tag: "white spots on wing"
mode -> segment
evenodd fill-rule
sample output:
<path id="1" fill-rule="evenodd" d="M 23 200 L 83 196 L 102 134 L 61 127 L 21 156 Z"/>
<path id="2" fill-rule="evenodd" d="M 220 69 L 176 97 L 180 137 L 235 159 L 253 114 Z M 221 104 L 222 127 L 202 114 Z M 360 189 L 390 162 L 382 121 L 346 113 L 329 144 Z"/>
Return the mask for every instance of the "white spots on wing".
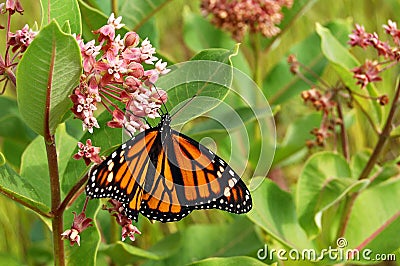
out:
<path id="1" fill-rule="evenodd" d="M 108 171 L 112 171 L 112 170 L 114 166 L 114 162 L 111 161 L 110 165 L 109 163 L 108 166 Z"/>
<path id="2" fill-rule="evenodd" d="M 123 150 L 121 151 L 119 156 L 122 157 L 124 156 L 125 150 Z"/>
<path id="3" fill-rule="evenodd" d="M 108 182 L 112 182 L 113 178 L 113 172 L 110 172 L 107 177 L 107 180 Z"/>
<path id="4" fill-rule="evenodd" d="M 225 187 L 224 191 L 224 195 L 225 197 L 229 197 L 231 195 L 230 188 L 229 187 Z"/>
<path id="5" fill-rule="evenodd" d="M 119 161 L 119 162 L 121 165 L 124 160 L 124 157 L 122 155 Z"/>
<path id="6" fill-rule="evenodd" d="M 235 184 L 236 183 L 232 180 L 234 179 L 229 179 L 228 184 L 231 189 Z"/>
<path id="7" fill-rule="evenodd" d="M 224 172 L 225 169 L 223 168 L 225 167 L 219 166 L 219 170 L 221 173 Z"/>
<path id="8" fill-rule="evenodd" d="M 111 158 L 115 158 L 115 157 L 117 154 L 117 152 L 115 151 L 111 154 Z"/>
<path id="9" fill-rule="evenodd" d="M 219 171 L 217 171 L 217 175 L 219 178 L 222 177 L 222 173 Z"/>
<path id="10" fill-rule="evenodd" d="M 229 172 L 231 176 L 234 176 L 235 174 L 233 170 L 231 169 L 230 168 Z"/>
<path id="11" fill-rule="evenodd" d="M 122 149 L 125 149 L 126 147 L 126 143 L 123 143 L 121 146 Z"/>

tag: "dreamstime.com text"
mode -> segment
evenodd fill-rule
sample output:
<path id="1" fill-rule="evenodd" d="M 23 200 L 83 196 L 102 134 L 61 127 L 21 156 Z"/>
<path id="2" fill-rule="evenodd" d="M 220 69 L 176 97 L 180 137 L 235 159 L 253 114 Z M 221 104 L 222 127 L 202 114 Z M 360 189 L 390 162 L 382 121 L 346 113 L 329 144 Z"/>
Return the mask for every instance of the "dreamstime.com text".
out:
<path id="1" fill-rule="evenodd" d="M 347 249 L 347 240 L 343 238 L 339 238 L 337 241 L 337 247 L 334 248 L 330 246 L 327 248 L 323 249 L 318 252 L 314 249 L 305 249 L 301 250 L 293 249 L 288 250 L 284 249 L 279 249 L 269 248 L 267 244 L 264 245 L 264 247 L 259 249 L 257 253 L 258 259 L 263 260 L 275 260 L 275 259 L 283 261 L 289 260 L 298 261 L 320 261 L 326 259 L 337 261 L 361 261 L 359 260 L 368 261 L 396 261 L 396 254 L 387 254 L 375 253 L 370 249 L 365 249 L 361 250 L 355 249 Z"/>

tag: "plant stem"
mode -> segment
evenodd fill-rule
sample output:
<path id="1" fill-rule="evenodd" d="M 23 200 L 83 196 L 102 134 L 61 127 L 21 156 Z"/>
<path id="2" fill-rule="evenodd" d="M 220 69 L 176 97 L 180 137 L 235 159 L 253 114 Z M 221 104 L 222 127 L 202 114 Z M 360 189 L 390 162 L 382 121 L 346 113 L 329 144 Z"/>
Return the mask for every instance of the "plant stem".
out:
<path id="1" fill-rule="evenodd" d="M 17 197 L 11 192 L 7 191 L 2 188 L 0 188 L 0 193 L 4 195 L 14 201 L 17 202 L 22 205 L 43 216 L 48 218 L 52 218 L 54 217 L 52 213 L 48 213 L 43 211 L 39 208 L 34 205 L 22 200 Z"/>
<path id="2" fill-rule="evenodd" d="M 48 163 L 50 179 L 51 201 L 51 212 L 53 213 L 54 217 L 52 221 L 53 245 L 53 252 L 55 265 L 60 266 L 65 265 L 64 252 L 64 244 L 61 238 L 61 235 L 63 231 L 63 212 L 58 211 L 61 202 L 60 187 L 57 156 L 56 147 L 54 139 L 54 136 L 51 136 L 51 141 L 49 142 L 45 141 Z"/>
<path id="3" fill-rule="evenodd" d="M 342 149 L 343 155 L 348 162 L 350 159 L 349 153 L 348 136 L 347 136 L 345 127 L 344 122 L 343 114 L 341 105 L 339 101 L 337 101 L 337 110 L 338 116 L 341 121 L 340 126 L 340 130 Z"/>
<path id="4" fill-rule="evenodd" d="M 259 88 L 262 88 L 262 79 L 260 63 L 261 61 L 260 38 L 259 34 L 255 33 L 250 35 L 251 40 L 251 44 L 253 52 L 254 62 L 254 68 L 253 79 Z"/>
<path id="5" fill-rule="evenodd" d="M 73 186 L 64 199 L 59 206 L 60 207 L 56 211 L 62 213 L 74 198 L 76 199 L 76 197 L 80 195 L 79 191 L 86 182 L 88 177 L 88 175 L 86 174 Z"/>
<path id="6" fill-rule="evenodd" d="M 370 158 L 359 177 L 359 180 L 367 178 L 371 172 L 380 154 L 390 135 L 390 131 L 392 130 L 392 124 L 395 113 L 397 108 L 400 95 L 400 82 L 399 82 L 394 96 L 390 110 L 383 129 L 379 136 L 378 142 L 377 143 Z"/>
<path id="7" fill-rule="evenodd" d="M 112 8 L 111 6 L 112 11 L 115 15 L 115 17 L 118 17 L 118 0 L 111 0 L 111 4 Z"/>
<path id="8" fill-rule="evenodd" d="M 400 81 L 399 83 L 394 96 L 390 110 L 383 129 L 381 133 L 379 134 L 379 138 L 377 144 L 376 144 L 372 154 L 363 170 L 358 179 L 360 180 L 368 178 L 387 140 L 390 135 L 390 132 L 392 128 L 392 122 L 397 108 L 400 95 Z M 342 237 L 344 235 L 347 228 L 347 224 L 352 211 L 352 208 L 357 197 L 358 197 L 359 193 L 357 192 L 352 195 L 346 202 L 343 213 L 342 219 L 340 225 L 338 237 Z M 377 177 L 374 176 L 369 179 L 373 180 Z"/>

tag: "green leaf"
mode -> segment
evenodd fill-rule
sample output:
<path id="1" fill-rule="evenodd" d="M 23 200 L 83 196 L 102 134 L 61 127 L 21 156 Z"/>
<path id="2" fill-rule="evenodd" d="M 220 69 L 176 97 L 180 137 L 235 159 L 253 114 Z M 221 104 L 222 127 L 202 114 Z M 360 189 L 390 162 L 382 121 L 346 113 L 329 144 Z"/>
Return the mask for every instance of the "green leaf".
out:
<path id="1" fill-rule="evenodd" d="M 291 194 L 281 190 L 275 183 L 268 179 L 265 179 L 261 185 L 256 190 L 252 192 L 253 202 L 253 209 L 248 213 L 248 217 L 257 225 L 259 226 L 269 234 L 286 246 L 290 248 L 294 248 L 300 250 L 307 248 L 312 248 L 313 244 L 308 240 L 304 231 L 300 226 L 298 222 L 294 202 Z"/>
<path id="2" fill-rule="evenodd" d="M 39 194 L 43 204 L 50 206 L 50 186 L 49 173 L 46 149 L 45 148 L 45 143 L 43 137 L 39 136 L 33 140 L 23 153 L 21 165 L 21 176 L 23 176 L 30 181 L 35 192 Z M 56 145 L 58 157 L 58 162 L 59 174 L 63 173 L 69 160 L 71 160 L 70 154 L 71 154 L 77 143 L 75 139 L 68 135 L 65 131 L 65 127 L 60 127 L 56 135 Z"/>
<path id="3" fill-rule="evenodd" d="M 57 125 L 61 122 L 64 115 L 69 109 L 72 104 L 68 96 L 70 95 L 73 88 L 77 86 L 81 72 L 81 61 L 80 50 L 75 40 L 71 35 L 67 35 L 62 32 L 56 22 L 53 21 L 39 32 L 39 33 L 29 46 L 19 64 L 17 71 L 17 85 L 18 103 L 21 114 L 27 124 L 37 133 L 49 139 L 49 136 L 53 135 L 56 129 Z"/>
<path id="4" fill-rule="evenodd" d="M 253 108 L 247 107 L 242 107 L 232 110 L 221 109 L 217 108 L 210 111 L 207 116 L 212 118 L 195 124 L 195 126 L 191 127 L 186 133 L 192 137 L 195 136 L 206 136 L 211 134 L 222 133 L 232 131 L 244 125 L 245 124 L 250 123 L 260 118 L 267 117 L 271 117 L 272 114 L 268 110 L 264 109 Z M 221 124 L 219 121 L 224 122 Z"/>
<path id="5" fill-rule="evenodd" d="M 22 144 L 27 144 L 35 137 L 35 133 L 30 130 L 30 128 L 25 125 L 18 110 L 18 106 L 15 100 L 5 97 L 0 97 L 0 107 L 1 105 L 0 114 L 0 121 L 1 125 L 0 130 L 0 136 L 6 139 L 9 139 Z"/>
<path id="6" fill-rule="evenodd" d="M 320 213 L 340 199 L 354 187 L 354 189 L 360 189 L 366 184 L 357 182 L 357 180 L 351 178 L 351 173 L 349 165 L 343 157 L 331 152 L 321 152 L 311 156 L 305 164 L 298 181 L 296 202 L 297 208 L 297 212 L 299 216 L 299 222 L 308 235 L 312 237 L 319 233 L 320 227 Z"/>
<path id="7" fill-rule="evenodd" d="M 301 150 L 306 149 L 306 140 L 314 138 L 311 134 L 312 129 L 318 127 L 320 123 L 321 119 L 321 114 L 314 113 L 296 120 L 288 126 L 286 133 L 283 139 L 277 146 L 277 147 L 274 159 L 274 165 L 285 165 L 290 159 L 298 154 Z"/>
<path id="8" fill-rule="evenodd" d="M 93 134 L 86 132 L 79 141 L 85 144 L 87 139 L 91 139 L 93 146 L 101 147 L 101 155 L 108 155 L 112 149 L 124 142 L 123 139 L 122 130 L 117 128 L 110 128 L 106 126 L 107 121 L 111 120 L 111 116 L 106 110 L 97 117 L 100 128 L 95 130 Z M 83 160 L 76 160 L 72 158 L 73 154 L 77 153 L 78 149 L 76 140 L 74 144 L 67 155 L 65 159 L 68 163 L 64 171 L 59 173 L 63 173 L 61 177 L 61 188 L 64 193 L 67 193 L 83 175 L 87 172 L 87 168 Z"/>
<path id="9" fill-rule="evenodd" d="M 0 108 L 0 124 L 2 125 L 0 128 L 0 137 L 3 137 L 2 144 L 2 149 L 6 157 L 8 162 L 17 168 L 19 168 L 22 153 L 26 147 L 33 139 L 36 135 L 23 121 L 21 116 L 18 110 L 18 106 L 16 100 L 10 98 L 4 97 L 0 97 L 0 106 L 3 108 Z"/>
<path id="10" fill-rule="evenodd" d="M 237 257 L 221 258 L 210 258 L 203 260 L 198 261 L 190 264 L 188 265 L 195 266 L 220 266 L 218 265 L 231 266 L 243 265 L 252 266 L 263 266 L 267 265 L 263 263 L 259 260 L 251 257 L 241 256 L 235 256 Z"/>
<path id="11" fill-rule="evenodd" d="M 25 202 L 43 212 L 49 212 L 50 208 L 44 204 L 41 195 L 34 188 L 33 183 L 34 181 L 26 177 L 22 177 L 15 172 L 6 162 L 4 157 L 2 153 L 0 153 L 0 193 L 4 194 L 20 201 Z"/>
<path id="12" fill-rule="evenodd" d="M 390 133 L 390 136 L 396 138 L 400 137 L 400 126 L 395 127 Z"/>
<path id="13" fill-rule="evenodd" d="M 217 225 L 208 224 L 191 226 L 185 229 L 182 233 L 181 239 L 182 243 L 181 248 L 172 256 L 165 260 L 165 265 L 184 265 L 197 260 L 213 257 L 222 256 L 220 257 L 239 256 L 246 255 L 251 253 L 255 253 L 262 245 L 255 232 L 252 223 L 244 217 L 238 217 L 233 223 Z"/>
<path id="14" fill-rule="evenodd" d="M 167 75 L 160 77 L 157 83 L 157 86 L 167 91 L 168 95 L 168 100 L 166 106 L 171 114 L 177 113 L 172 122 L 175 125 L 179 125 L 201 115 L 217 106 L 227 96 L 232 80 L 232 73 L 233 69 L 230 65 L 230 58 L 236 54 L 238 46 L 235 51 L 231 51 L 223 49 L 213 49 L 205 50 L 195 55 L 191 61 L 171 66 L 171 72 Z"/>
<path id="15" fill-rule="evenodd" d="M 377 254 L 387 254 L 392 253 L 400 248 L 400 238 L 396 237 L 400 229 L 400 208 L 399 204 L 400 192 L 400 179 L 393 179 L 367 189 L 360 193 L 353 205 L 344 236 L 348 243 L 348 249 L 356 248 L 361 249 L 360 255 L 363 250 L 369 249 L 372 251 L 371 258 Z M 368 263 L 372 263 L 370 260 Z"/>
<path id="16" fill-rule="evenodd" d="M 281 104 L 287 101 L 293 97 L 299 95 L 301 91 L 309 89 L 309 85 L 302 80 L 297 76 L 291 73 L 287 62 L 287 58 L 285 57 L 274 66 L 274 68 L 268 73 L 263 82 L 263 90 L 271 105 Z M 311 47 L 319 47 L 321 43 L 320 39 L 316 33 L 313 33 L 301 42 L 290 49 L 289 54 L 294 54 L 301 63 L 308 66 L 317 76 L 321 76 L 326 67 L 328 62 L 327 59 L 322 56 L 321 50 L 317 49 L 308 49 Z M 337 20 L 326 25 L 338 39 L 341 43 L 345 43 L 348 38 L 350 31 L 348 22 Z M 307 72 L 303 74 L 312 82 L 317 82 L 315 76 Z"/>
<path id="17" fill-rule="evenodd" d="M 169 2 L 172 0 L 122 0 L 119 11 L 119 16 L 123 16 L 123 23 L 127 25 L 131 30 L 135 31 L 142 25 L 160 9 Z"/>
<path id="18" fill-rule="evenodd" d="M 332 63 L 333 67 L 336 71 L 346 86 L 351 90 L 360 93 L 360 86 L 356 84 L 352 71 L 350 70 L 360 65 L 356 58 L 339 42 L 331 31 L 317 23 L 316 30 L 319 35 L 321 39 L 321 48 L 323 53 L 328 60 Z M 375 101 L 369 101 L 361 100 L 359 101 L 362 106 L 371 116 L 373 120 L 377 124 L 381 124 L 382 114 L 382 107 Z M 378 94 L 375 89 L 373 85 L 369 84 L 366 89 L 368 94 L 373 97 L 377 97 Z"/>
<path id="19" fill-rule="evenodd" d="M 78 5 L 77 0 L 66 0 L 62 1 L 52 0 L 41 0 L 42 12 L 42 26 L 49 24 L 53 20 L 57 21 L 59 25 L 64 25 L 65 21 L 69 21 L 70 29 L 72 33 L 80 34 L 82 29 L 80 14 L 80 10 Z M 68 34 L 70 32 L 64 31 Z"/>

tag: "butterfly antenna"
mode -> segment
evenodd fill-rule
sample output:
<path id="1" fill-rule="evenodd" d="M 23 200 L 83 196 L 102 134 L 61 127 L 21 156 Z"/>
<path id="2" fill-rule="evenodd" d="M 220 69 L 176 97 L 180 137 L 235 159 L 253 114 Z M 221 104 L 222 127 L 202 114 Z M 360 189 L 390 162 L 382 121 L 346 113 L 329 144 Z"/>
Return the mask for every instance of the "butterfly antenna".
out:
<path id="1" fill-rule="evenodd" d="M 181 106 L 175 113 L 171 115 L 171 118 L 174 116 L 187 106 L 197 95 L 196 93 L 195 95 L 194 95 Z"/>
<path id="2" fill-rule="evenodd" d="M 161 95 L 160 95 L 159 91 L 154 83 L 150 82 L 149 82 L 155 89 L 159 97 L 161 102 L 165 109 L 168 115 L 169 112 L 163 100 L 162 99 Z M 164 113 L 161 113 L 162 116 Z M 161 107 L 160 110 L 162 111 Z"/>

